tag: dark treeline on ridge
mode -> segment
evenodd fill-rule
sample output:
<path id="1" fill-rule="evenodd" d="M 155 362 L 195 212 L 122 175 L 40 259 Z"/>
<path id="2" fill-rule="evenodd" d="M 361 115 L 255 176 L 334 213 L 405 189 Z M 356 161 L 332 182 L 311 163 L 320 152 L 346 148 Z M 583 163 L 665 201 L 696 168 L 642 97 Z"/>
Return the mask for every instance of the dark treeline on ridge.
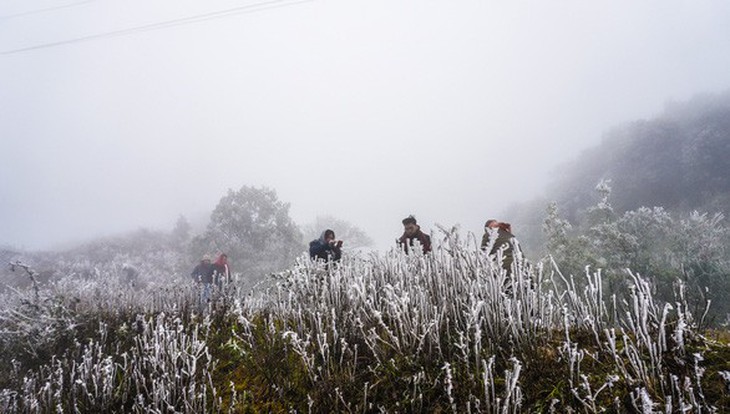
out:
<path id="1" fill-rule="evenodd" d="M 730 209 L 730 175 L 727 170 L 730 165 L 730 91 L 722 94 L 698 96 L 688 102 L 668 104 L 664 113 L 654 119 L 631 122 L 608 133 L 600 145 L 587 151 L 574 161 L 561 169 L 560 176 L 549 193 L 566 213 L 571 218 L 593 203 L 593 189 L 599 181 L 610 179 L 613 187 L 612 200 L 614 207 L 619 211 L 628 211 L 644 206 L 661 206 L 672 211 L 687 211 L 696 210 L 728 213 Z"/>
<path id="2" fill-rule="evenodd" d="M 727 293 L 730 289 L 730 231 L 726 217 L 730 209 L 730 177 L 727 173 L 730 159 L 730 93 L 723 94 L 698 96 L 686 102 L 668 104 L 662 114 L 653 119 L 630 122 L 607 133 L 600 145 L 586 151 L 575 160 L 561 167 L 546 196 L 513 207 L 504 213 L 515 225 L 517 236 L 535 260 L 550 255 L 566 276 L 574 276 L 580 284 L 587 268 L 604 270 L 605 291 L 612 294 L 620 292 L 627 287 L 627 269 L 647 277 L 657 298 L 671 303 L 676 280 L 682 280 L 689 288 L 687 294 L 691 305 L 699 312 L 710 302 L 709 317 L 716 323 L 726 322 L 730 311 Z"/>
<path id="3" fill-rule="evenodd" d="M 572 223 L 582 221 L 587 209 L 599 200 L 595 187 L 602 181 L 610 182 L 612 207 L 619 214 L 642 207 L 659 206 L 672 213 L 687 214 L 696 211 L 728 215 L 730 208 L 730 96 L 729 92 L 699 95 L 688 101 L 667 103 L 663 113 L 654 118 L 629 122 L 608 132 L 598 146 L 585 150 L 579 157 L 559 167 L 544 196 L 525 203 L 512 205 L 505 213 L 517 225 L 522 242 L 535 251 L 541 250 L 545 242 L 542 227 L 548 203 L 555 202 L 563 216 Z"/>

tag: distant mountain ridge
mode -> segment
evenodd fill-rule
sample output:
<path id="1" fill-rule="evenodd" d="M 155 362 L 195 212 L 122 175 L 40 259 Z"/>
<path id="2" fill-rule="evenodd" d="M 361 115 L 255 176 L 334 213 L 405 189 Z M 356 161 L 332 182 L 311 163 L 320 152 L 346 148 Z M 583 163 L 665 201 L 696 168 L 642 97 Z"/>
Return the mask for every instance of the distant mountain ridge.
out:
<path id="1" fill-rule="evenodd" d="M 599 145 L 585 151 L 574 160 L 557 168 L 556 175 L 544 196 L 511 206 L 502 215 L 512 221 L 515 233 L 533 255 L 543 250 L 542 224 L 548 203 L 556 201 L 561 215 L 576 224 L 586 209 L 597 202 L 596 185 L 603 180 L 610 180 L 612 208 L 619 214 L 644 206 L 649 207 L 660 206 L 672 213 L 688 213 L 694 210 L 713 213 L 720 212 L 730 217 L 730 90 L 719 94 L 699 95 L 687 101 L 667 104 L 663 113 L 652 119 L 633 121 L 609 131 Z"/>
<path id="2" fill-rule="evenodd" d="M 730 91 L 717 95 L 700 95 L 686 102 L 668 104 L 663 114 L 653 119 L 631 122 L 608 133 L 601 144 L 587 151 L 576 160 L 562 167 L 555 183 L 549 190 L 550 198 L 554 199 L 569 218 L 595 201 L 594 187 L 600 180 L 611 179 L 613 205 L 619 213 L 643 206 L 661 206 L 671 211 L 687 211 L 698 210 L 728 213 L 730 209 Z"/>

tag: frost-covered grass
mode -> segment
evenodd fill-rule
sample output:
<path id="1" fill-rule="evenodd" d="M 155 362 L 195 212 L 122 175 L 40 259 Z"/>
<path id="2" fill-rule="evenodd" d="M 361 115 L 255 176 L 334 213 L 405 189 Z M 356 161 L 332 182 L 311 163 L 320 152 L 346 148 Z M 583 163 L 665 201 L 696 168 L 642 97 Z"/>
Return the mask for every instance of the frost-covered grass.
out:
<path id="1" fill-rule="evenodd" d="M 587 271 L 580 283 L 561 275 L 551 263 L 528 265 L 518 259 L 514 275 L 508 275 L 472 243 L 461 242 L 455 234 L 445 233 L 446 241 L 432 255 L 407 256 L 399 251 L 344 258 L 342 263 L 327 268 L 303 258 L 288 271 L 276 276 L 269 290 L 250 295 L 233 288 L 220 292 L 204 313 L 198 311 L 196 292 L 186 281 L 152 282 L 139 292 L 102 277 L 84 281 L 69 279 L 35 291 L 11 292 L 2 298 L 0 317 L 1 351 L 8 356 L 1 373 L 0 407 L 9 412 L 48 412 L 52 411 L 183 412 L 430 412 L 439 411 L 497 413 L 538 412 L 721 412 L 730 408 L 728 385 L 730 352 L 726 344 L 708 339 L 695 329 L 697 321 L 687 308 L 680 283 L 676 286 L 677 300 L 667 304 L 654 302 L 651 285 L 637 275 L 625 275 L 629 295 L 621 298 L 604 296 L 601 271 Z"/>
<path id="2" fill-rule="evenodd" d="M 146 289 L 138 290 L 115 279 L 100 275 L 89 279 L 67 278 L 42 287 L 34 286 L 25 291 L 10 291 L 2 295 L 0 309 L 0 349 L 5 357 L 2 363 L 0 406 L 1 412 L 165 412 L 169 411 L 202 412 L 220 409 L 220 401 L 212 384 L 215 362 L 211 356 L 206 341 L 210 327 L 209 320 L 192 321 L 197 303 L 197 293 L 194 287 L 175 281 L 149 283 Z"/>

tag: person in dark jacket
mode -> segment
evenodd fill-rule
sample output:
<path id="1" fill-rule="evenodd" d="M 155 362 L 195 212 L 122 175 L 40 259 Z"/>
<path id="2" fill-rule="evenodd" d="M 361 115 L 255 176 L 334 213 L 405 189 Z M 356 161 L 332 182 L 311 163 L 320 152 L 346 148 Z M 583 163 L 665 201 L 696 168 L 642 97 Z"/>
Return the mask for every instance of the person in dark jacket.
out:
<path id="1" fill-rule="evenodd" d="M 214 269 L 212 264 L 208 255 L 204 255 L 201 260 L 201 261 L 194 269 L 191 274 L 192 279 L 200 285 L 200 297 L 199 306 L 202 310 L 210 300 L 211 291 L 213 279 Z"/>
<path id="2" fill-rule="evenodd" d="M 227 254 L 221 253 L 217 259 L 212 265 L 213 269 L 213 278 L 215 283 L 218 288 L 222 287 L 222 285 L 230 283 L 231 279 L 230 267 L 229 267 Z"/>
<path id="3" fill-rule="evenodd" d="M 334 230 L 328 229 L 321 233 L 320 237 L 310 242 L 309 249 L 311 259 L 316 260 L 331 261 L 335 262 L 340 260 L 341 256 L 342 240 L 336 240 Z"/>
<path id="4" fill-rule="evenodd" d="M 487 251 L 489 248 L 489 255 L 496 255 L 498 251 L 502 250 L 502 268 L 506 270 L 508 274 L 512 274 L 512 266 L 514 259 L 515 249 L 519 249 L 509 223 L 498 222 L 495 220 L 488 220 L 485 226 L 485 234 L 482 240 L 482 250 Z M 492 238 L 495 241 L 492 243 Z"/>
<path id="5" fill-rule="evenodd" d="M 410 253 L 415 246 L 415 241 L 418 241 L 421 247 L 423 253 L 431 252 L 431 241 L 430 236 L 421 231 L 420 226 L 418 225 L 415 217 L 411 215 L 402 220 L 402 223 L 404 227 L 404 233 L 398 240 L 398 244 L 403 248 L 406 253 Z"/>
<path id="6" fill-rule="evenodd" d="M 208 255 L 204 255 L 198 265 L 194 269 L 191 273 L 193 280 L 200 283 L 208 284 L 212 283 L 213 279 L 214 268 Z"/>
<path id="7" fill-rule="evenodd" d="M 122 272 L 123 270 L 124 276 L 123 281 L 130 286 L 135 286 L 137 283 L 139 274 L 139 270 L 134 266 L 130 264 L 125 263 L 122 267 Z"/>
<path id="8" fill-rule="evenodd" d="M 499 226 L 499 222 L 495 219 L 490 219 L 486 221 L 484 228 L 485 231 L 482 239 L 481 246 L 481 250 L 485 251 L 490 248 L 490 243 L 493 239 L 492 234 L 496 235 L 498 231 Z"/>

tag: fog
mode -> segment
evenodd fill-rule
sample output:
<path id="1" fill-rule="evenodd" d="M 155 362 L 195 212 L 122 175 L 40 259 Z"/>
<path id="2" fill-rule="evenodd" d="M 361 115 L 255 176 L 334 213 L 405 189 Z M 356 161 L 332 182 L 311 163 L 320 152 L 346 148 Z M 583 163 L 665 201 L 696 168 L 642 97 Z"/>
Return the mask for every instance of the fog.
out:
<path id="1" fill-rule="evenodd" d="M 241 2 L 217 0 L 202 2 L 161 0 L 146 2 L 8 0 L 0 9 L 0 244 L 37 250 L 144 227 L 169 229 L 181 213 L 194 220 L 212 210 L 229 188 L 264 185 L 276 189 L 281 200 L 291 203 L 291 216 L 301 225 L 327 213 L 359 225 L 383 249 L 401 232 L 400 219 L 414 213 L 427 231 L 437 223 L 479 232 L 486 217 L 509 218 L 508 204 L 541 195 L 555 167 L 599 142 L 603 134 L 614 125 L 659 114 L 667 102 L 730 88 L 730 3 L 723 1 L 602 1 L 598 2 L 372 1 Z M 238 12 L 192 21 L 179 19 L 228 10 Z"/>

